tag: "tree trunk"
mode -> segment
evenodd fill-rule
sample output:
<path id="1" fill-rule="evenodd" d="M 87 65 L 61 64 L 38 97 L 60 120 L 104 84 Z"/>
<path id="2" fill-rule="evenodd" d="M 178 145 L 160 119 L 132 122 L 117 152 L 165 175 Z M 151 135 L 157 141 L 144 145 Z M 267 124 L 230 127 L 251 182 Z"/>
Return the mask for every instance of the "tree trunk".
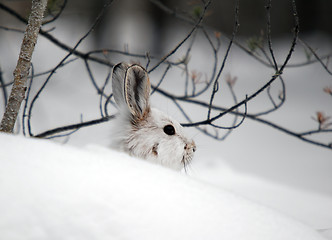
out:
<path id="1" fill-rule="evenodd" d="M 27 78 L 29 74 L 29 70 L 31 65 L 31 60 L 35 45 L 37 41 L 38 34 L 42 23 L 43 17 L 44 12 L 47 4 L 47 0 L 32 0 L 32 4 L 31 11 L 26 29 L 22 43 L 20 52 L 19 57 L 16 68 L 14 71 L 14 82 L 5 112 L 2 119 L 0 127 L 0 131 L 10 133 L 12 133 L 20 108 L 21 104 L 25 97 L 25 93 L 27 88 Z"/>

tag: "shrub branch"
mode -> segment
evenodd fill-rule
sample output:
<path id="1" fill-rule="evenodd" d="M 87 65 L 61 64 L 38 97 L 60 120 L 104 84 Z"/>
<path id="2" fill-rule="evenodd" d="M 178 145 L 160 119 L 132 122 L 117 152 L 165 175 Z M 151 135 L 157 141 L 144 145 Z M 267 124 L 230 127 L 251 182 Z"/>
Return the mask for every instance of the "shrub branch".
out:
<path id="1" fill-rule="evenodd" d="M 43 17 L 44 12 L 47 4 L 47 0 L 32 0 L 31 14 L 30 14 L 26 30 L 24 35 L 18 60 L 17 65 L 14 71 L 14 83 L 10 95 L 6 109 L 1 122 L 0 131 L 12 133 L 22 101 L 24 100 L 27 87 L 27 80 L 31 63 L 32 56 L 37 40 L 39 31 L 42 23 Z"/>

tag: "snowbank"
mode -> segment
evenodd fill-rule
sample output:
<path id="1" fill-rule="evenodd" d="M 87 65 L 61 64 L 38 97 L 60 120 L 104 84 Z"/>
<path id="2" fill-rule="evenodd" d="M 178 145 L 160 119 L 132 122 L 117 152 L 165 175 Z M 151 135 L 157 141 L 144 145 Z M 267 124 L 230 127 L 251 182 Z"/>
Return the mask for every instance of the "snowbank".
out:
<path id="1" fill-rule="evenodd" d="M 200 180 L 208 183 L 220 188 L 233 192 L 246 198 L 274 209 L 302 222 L 315 229 L 330 229 L 332 226 L 332 196 L 328 194 L 324 195 L 318 192 L 310 191 L 289 185 L 271 181 L 267 179 L 243 172 L 233 168 L 227 164 L 226 160 L 216 156 L 210 156 L 205 159 L 198 155 L 191 166 L 189 175 Z"/>
<path id="2" fill-rule="evenodd" d="M 290 239 L 294 240 L 323 239 L 318 233 L 302 224 L 258 204 L 252 203 L 229 192 L 218 189 L 176 172 L 132 158 L 126 155 L 106 149 L 83 150 L 56 144 L 44 140 L 28 139 L 0 134 L 0 233 L 1 239 L 11 240 L 22 239 L 63 239 L 99 239 L 142 239 L 146 240 L 153 239 L 195 239 L 272 240 Z"/>

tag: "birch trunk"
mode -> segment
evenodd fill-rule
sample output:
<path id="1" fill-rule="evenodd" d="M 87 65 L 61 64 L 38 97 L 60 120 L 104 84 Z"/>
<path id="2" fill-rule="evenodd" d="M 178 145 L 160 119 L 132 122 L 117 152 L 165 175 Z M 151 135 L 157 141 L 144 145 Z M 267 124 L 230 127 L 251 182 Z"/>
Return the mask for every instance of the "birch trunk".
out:
<path id="1" fill-rule="evenodd" d="M 21 104 L 25 97 L 25 93 L 27 88 L 27 77 L 28 77 L 31 64 L 31 60 L 35 45 L 37 41 L 39 31 L 42 23 L 43 17 L 44 12 L 47 4 L 47 0 L 32 0 L 32 4 L 31 11 L 26 29 L 22 43 L 20 52 L 19 57 L 16 68 L 14 71 L 14 81 L 13 85 L 6 108 L 5 112 L 2 119 L 0 127 L 0 131 L 10 133 L 12 133 L 14 128 L 15 124 L 20 108 Z"/>

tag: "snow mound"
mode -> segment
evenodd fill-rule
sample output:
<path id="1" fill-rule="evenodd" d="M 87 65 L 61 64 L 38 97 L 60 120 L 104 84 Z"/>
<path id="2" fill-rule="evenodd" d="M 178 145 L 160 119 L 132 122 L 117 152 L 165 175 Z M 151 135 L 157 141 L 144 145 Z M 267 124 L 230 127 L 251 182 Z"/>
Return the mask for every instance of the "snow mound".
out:
<path id="1" fill-rule="evenodd" d="M 226 161 L 216 156 L 210 156 L 206 159 L 202 158 L 195 160 L 191 167 L 190 175 L 200 180 L 235 193 L 253 201 L 267 206 L 294 218 L 310 226 L 315 229 L 329 229 L 332 225 L 332 195 L 324 195 L 320 193 L 298 188 L 294 186 L 283 184 L 279 182 L 275 182 L 247 173 L 234 170 Z"/>
<path id="2" fill-rule="evenodd" d="M 214 187 L 173 171 L 107 149 L 95 150 L 84 150 L 60 145 L 47 141 L 0 134 L 0 233 L 1 239 L 11 240 L 68 239 L 92 240 L 117 239 L 153 240 L 158 239 L 184 239 L 263 240 L 290 240 L 324 239 L 317 232 L 298 222 L 258 204 L 253 203 L 231 193 Z"/>

